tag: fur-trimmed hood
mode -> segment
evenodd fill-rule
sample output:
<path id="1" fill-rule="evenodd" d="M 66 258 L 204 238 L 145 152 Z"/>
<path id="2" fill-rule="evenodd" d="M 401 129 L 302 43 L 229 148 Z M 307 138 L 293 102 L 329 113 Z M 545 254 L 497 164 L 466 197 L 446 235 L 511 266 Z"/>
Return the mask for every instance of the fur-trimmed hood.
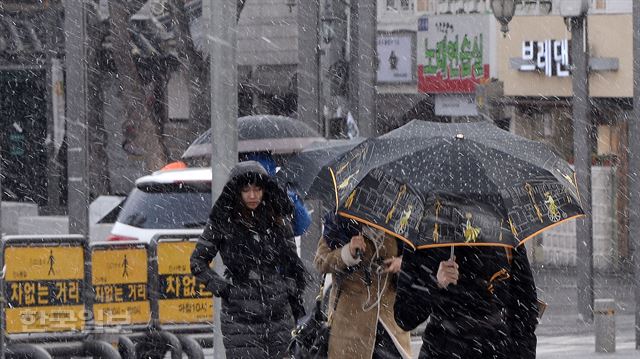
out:
<path id="1" fill-rule="evenodd" d="M 263 191 L 263 198 L 261 206 L 268 212 L 275 217 L 288 217 L 292 215 L 293 211 L 293 205 L 286 193 L 267 172 L 258 161 L 245 161 L 237 164 L 230 172 L 229 178 L 218 199 L 215 203 L 211 214 L 211 218 L 215 223 L 220 221 L 227 222 L 232 217 L 236 217 L 235 211 L 242 205 L 240 193 L 242 187 L 250 183 L 255 183 L 262 187 Z"/>

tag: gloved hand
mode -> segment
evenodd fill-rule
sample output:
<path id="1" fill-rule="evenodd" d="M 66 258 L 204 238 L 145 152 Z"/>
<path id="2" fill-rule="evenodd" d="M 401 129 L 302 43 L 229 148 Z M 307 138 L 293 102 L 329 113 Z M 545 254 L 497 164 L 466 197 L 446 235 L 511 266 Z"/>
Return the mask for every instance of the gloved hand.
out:
<path id="1" fill-rule="evenodd" d="M 292 311 L 292 313 L 296 322 L 301 318 L 306 315 L 306 312 L 303 305 L 303 289 L 299 288 L 294 278 L 285 278 L 287 297 L 289 303 Z"/>
<path id="2" fill-rule="evenodd" d="M 307 314 L 303 305 L 302 297 L 296 295 L 290 294 L 288 296 L 288 301 L 290 305 L 295 322 L 297 322 L 303 317 Z"/>
<path id="3" fill-rule="evenodd" d="M 228 299 L 229 292 L 231 288 L 232 284 L 226 280 L 217 275 L 212 275 L 206 283 L 206 289 L 214 294 L 213 295 L 224 299 Z"/>

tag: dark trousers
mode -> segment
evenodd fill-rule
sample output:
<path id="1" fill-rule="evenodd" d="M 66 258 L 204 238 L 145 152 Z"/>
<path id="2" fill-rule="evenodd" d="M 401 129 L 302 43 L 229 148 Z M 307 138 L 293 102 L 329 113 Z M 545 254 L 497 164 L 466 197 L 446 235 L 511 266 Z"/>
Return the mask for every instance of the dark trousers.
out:
<path id="1" fill-rule="evenodd" d="M 436 336 L 427 335 L 423 336 L 423 342 L 418 359 L 508 359 L 505 339 L 488 336 L 482 336 L 457 338 L 450 333 L 443 332 Z"/>
<path id="2" fill-rule="evenodd" d="M 402 358 L 396 347 L 392 339 L 389 334 L 379 322 L 377 326 L 375 346 L 373 354 L 372 359 L 393 359 Z"/>

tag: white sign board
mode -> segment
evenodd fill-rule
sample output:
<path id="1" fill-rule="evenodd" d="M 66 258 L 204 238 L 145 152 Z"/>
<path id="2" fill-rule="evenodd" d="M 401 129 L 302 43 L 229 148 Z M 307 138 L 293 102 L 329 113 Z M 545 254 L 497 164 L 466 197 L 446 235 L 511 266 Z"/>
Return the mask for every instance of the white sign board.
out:
<path id="1" fill-rule="evenodd" d="M 439 94 L 435 96 L 435 107 L 434 111 L 436 116 L 451 116 L 455 117 L 460 116 L 474 116 L 478 115 L 475 99 L 474 95 L 460 94 Z"/>
<path id="2" fill-rule="evenodd" d="M 413 81 L 413 62 L 412 58 L 413 46 L 413 37 L 411 33 L 379 33 L 377 37 L 377 54 L 378 58 L 377 65 L 377 82 L 382 83 L 405 83 Z"/>

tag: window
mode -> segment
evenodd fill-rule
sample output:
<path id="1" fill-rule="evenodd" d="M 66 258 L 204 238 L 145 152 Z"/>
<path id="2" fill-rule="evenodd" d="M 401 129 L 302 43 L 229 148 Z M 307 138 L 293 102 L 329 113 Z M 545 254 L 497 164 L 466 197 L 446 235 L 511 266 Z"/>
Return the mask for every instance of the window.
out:
<path id="1" fill-rule="evenodd" d="M 202 228 L 206 223 L 211 207 L 211 191 L 209 183 L 173 184 L 154 184 L 138 186 L 129 195 L 123 206 L 118 218 L 118 222 L 140 228 L 163 229 L 187 229 Z"/>
<path id="2" fill-rule="evenodd" d="M 412 11 L 414 8 L 414 0 L 387 0 L 386 3 L 386 10 L 403 11 Z"/>

